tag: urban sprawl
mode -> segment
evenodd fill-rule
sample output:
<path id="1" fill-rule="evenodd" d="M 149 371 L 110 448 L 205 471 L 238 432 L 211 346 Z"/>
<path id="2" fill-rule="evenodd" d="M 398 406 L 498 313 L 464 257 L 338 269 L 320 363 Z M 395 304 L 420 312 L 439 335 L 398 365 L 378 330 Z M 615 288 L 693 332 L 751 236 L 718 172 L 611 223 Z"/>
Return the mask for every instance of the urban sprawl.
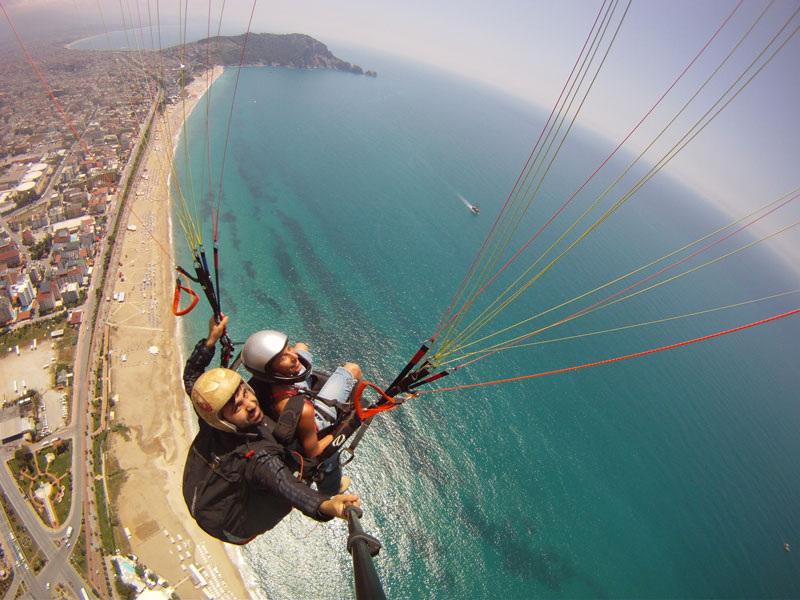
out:
<path id="1" fill-rule="evenodd" d="M 44 83 L 24 55 L 0 65 L 0 189 L 0 325 L 11 326 L 62 310 L 70 310 L 70 321 L 78 324 L 83 317 L 80 309 L 97 260 L 98 244 L 109 232 L 120 201 L 122 177 L 152 107 L 150 83 L 135 74 L 139 69 L 132 58 L 122 53 L 85 52 L 45 47 L 34 58 Z M 177 82 L 181 75 L 177 69 L 172 74 Z"/>

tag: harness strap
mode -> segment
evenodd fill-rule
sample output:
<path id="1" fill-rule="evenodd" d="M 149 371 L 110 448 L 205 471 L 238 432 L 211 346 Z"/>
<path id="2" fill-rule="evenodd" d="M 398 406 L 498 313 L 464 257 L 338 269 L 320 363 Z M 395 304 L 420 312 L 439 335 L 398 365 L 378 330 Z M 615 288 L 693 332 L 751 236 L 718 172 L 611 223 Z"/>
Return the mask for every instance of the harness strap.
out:
<path id="1" fill-rule="evenodd" d="M 278 419 L 272 432 L 274 438 L 282 445 L 286 446 L 294 439 L 296 430 L 305 404 L 305 400 L 302 395 L 296 394 L 291 396 L 282 411 Z"/>
<path id="2" fill-rule="evenodd" d="M 301 395 L 313 400 L 317 400 L 329 407 L 338 408 L 342 408 L 345 403 L 332 399 L 325 398 L 319 395 L 319 392 L 310 388 L 306 389 L 300 389 L 292 386 L 287 389 L 281 390 L 276 392 L 272 392 L 272 396 L 273 400 L 277 401 L 281 399 L 285 396 L 294 396 Z"/>
<path id="3" fill-rule="evenodd" d="M 272 397 L 273 401 L 277 401 L 281 399 L 285 396 L 289 396 L 292 397 L 301 394 L 301 391 L 296 388 L 290 386 L 288 389 L 277 391 L 272 391 Z"/>

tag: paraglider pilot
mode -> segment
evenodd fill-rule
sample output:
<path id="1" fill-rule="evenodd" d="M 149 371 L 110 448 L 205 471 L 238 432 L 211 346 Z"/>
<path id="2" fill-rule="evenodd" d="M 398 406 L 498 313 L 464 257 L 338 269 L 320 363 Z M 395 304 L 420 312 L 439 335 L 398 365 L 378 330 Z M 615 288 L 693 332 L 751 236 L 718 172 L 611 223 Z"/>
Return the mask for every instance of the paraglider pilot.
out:
<path id="1" fill-rule="evenodd" d="M 360 506 L 358 496 L 353 494 L 339 494 L 332 496 L 315 491 L 297 479 L 285 462 L 286 450 L 272 435 L 276 423 L 265 417 L 252 389 L 236 371 L 222 368 L 206 369 L 212 360 L 217 342 L 225 331 L 227 316 L 217 323 L 211 318 L 208 338 L 198 342 L 186 363 L 183 376 L 184 386 L 199 416 L 199 431 L 189 450 L 183 474 L 183 495 L 190 513 L 201 528 L 211 535 L 228 543 L 243 544 L 273 527 L 295 507 L 313 520 L 326 521 L 334 517 L 344 518 L 345 507 L 351 505 Z"/>

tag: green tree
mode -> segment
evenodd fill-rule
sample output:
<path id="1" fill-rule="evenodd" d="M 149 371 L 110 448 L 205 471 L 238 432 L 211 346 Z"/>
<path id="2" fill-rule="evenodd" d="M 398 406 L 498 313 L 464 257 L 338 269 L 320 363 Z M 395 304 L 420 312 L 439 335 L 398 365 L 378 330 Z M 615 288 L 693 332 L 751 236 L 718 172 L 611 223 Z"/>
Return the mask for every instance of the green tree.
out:
<path id="1" fill-rule="evenodd" d="M 136 589 L 134 586 L 124 583 L 123 581 L 117 580 L 115 583 L 115 585 L 118 596 L 124 600 L 134 600 L 136 597 Z"/>
<path id="2" fill-rule="evenodd" d="M 26 466 L 30 471 L 34 471 L 34 459 L 32 451 L 26 446 L 20 446 L 15 452 L 15 458 L 21 466 Z"/>
<path id="3" fill-rule="evenodd" d="M 49 255 L 52 244 L 52 235 L 48 233 L 38 242 L 33 245 L 31 249 L 31 259 L 38 260 Z"/>

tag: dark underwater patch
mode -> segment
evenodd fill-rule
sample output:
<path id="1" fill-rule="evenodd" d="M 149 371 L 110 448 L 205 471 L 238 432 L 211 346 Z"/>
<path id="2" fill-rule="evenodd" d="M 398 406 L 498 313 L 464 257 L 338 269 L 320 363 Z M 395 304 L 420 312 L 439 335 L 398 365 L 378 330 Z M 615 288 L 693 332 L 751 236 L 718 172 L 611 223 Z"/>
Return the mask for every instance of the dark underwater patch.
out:
<path id="1" fill-rule="evenodd" d="M 260 289 L 256 289 L 251 292 L 252 298 L 263 307 L 268 307 L 278 316 L 283 316 L 283 310 L 280 304 L 276 300 Z"/>
<path id="2" fill-rule="evenodd" d="M 248 259 L 241 260 L 242 267 L 247 278 L 251 280 L 256 279 L 256 272 L 253 265 L 252 261 Z"/>
<path id="3" fill-rule="evenodd" d="M 333 300 L 332 305 L 338 319 L 343 322 L 355 322 L 362 323 L 366 320 L 358 304 L 354 302 L 339 284 L 336 278 L 325 266 L 316 250 L 313 241 L 307 236 L 299 223 L 291 217 L 283 213 L 279 213 L 280 218 L 287 229 L 292 232 L 292 236 L 304 263 L 313 276 L 322 293 Z"/>
<path id="4" fill-rule="evenodd" d="M 460 514 L 465 528 L 481 539 L 485 545 L 495 550 L 501 559 L 505 570 L 509 573 L 527 580 L 534 580 L 556 592 L 563 593 L 565 584 L 581 585 L 591 590 L 590 597 L 597 598 L 607 597 L 599 585 L 590 577 L 577 571 L 569 559 L 550 546 L 539 548 L 535 547 L 537 540 L 527 537 L 525 533 L 536 528 L 529 529 L 523 528 L 515 521 L 506 520 L 500 523 L 490 522 L 474 503 L 464 502 Z"/>
<path id="5" fill-rule="evenodd" d="M 305 331 L 308 332 L 312 339 L 321 340 L 335 341 L 337 338 L 336 332 L 324 326 L 326 320 L 325 315 L 314 301 L 312 295 L 307 293 L 301 286 L 293 285 L 291 289 L 292 299 L 297 306 L 302 319 Z"/>
<path id="6" fill-rule="evenodd" d="M 238 314 L 238 308 L 231 295 L 223 290 L 221 293 L 221 298 L 220 300 L 221 304 L 222 312 L 227 315 L 233 315 Z"/>
<path id="7" fill-rule="evenodd" d="M 252 217 L 254 221 L 260 221 L 262 216 L 262 205 L 258 201 L 248 204 L 250 212 L 251 210 Z"/>
<path id="8" fill-rule="evenodd" d="M 300 283 L 299 275 L 295 267 L 291 256 L 283 249 L 284 245 L 279 241 L 273 253 L 273 257 L 279 272 L 282 278 L 294 287 Z"/>
<path id="9" fill-rule="evenodd" d="M 256 154 L 249 145 L 241 144 L 237 146 L 235 153 L 235 161 L 240 180 L 245 183 L 251 198 L 256 201 L 263 197 L 264 193 L 264 167 L 260 160 L 256 160 Z M 253 202 L 249 204 L 257 204 L 257 202 Z M 262 158 L 259 153 L 259 158 Z"/>

